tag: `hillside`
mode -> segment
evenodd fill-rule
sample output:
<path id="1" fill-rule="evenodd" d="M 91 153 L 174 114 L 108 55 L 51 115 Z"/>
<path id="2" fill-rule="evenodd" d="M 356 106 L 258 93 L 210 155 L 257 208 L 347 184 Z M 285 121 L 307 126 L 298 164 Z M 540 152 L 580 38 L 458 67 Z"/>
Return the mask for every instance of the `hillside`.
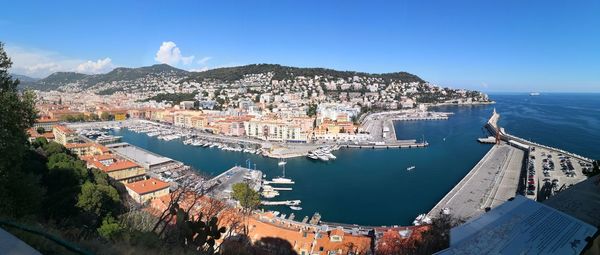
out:
<path id="1" fill-rule="evenodd" d="M 420 77 L 406 72 L 401 72 L 378 74 L 371 74 L 362 72 L 350 71 L 344 71 L 322 68 L 304 68 L 284 66 L 275 64 L 254 64 L 250 65 L 213 69 L 202 72 L 192 73 L 191 78 L 193 80 L 212 79 L 226 81 L 233 81 L 241 79 L 246 75 L 272 72 L 274 75 L 271 79 L 278 80 L 290 80 L 300 76 L 309 77 L 320 76 L 337 79 L 338 78 L 345 78 L 355 76 L 360 76 L 378 78 L 383 78 L 387 80 L 392 79 L 402 80 L 404 82 L 424 82 Z"/>
<path id="2" fill-rule="evenodd" d="M 110 93 L 125 90 L 137 84 L 158 84 L 170 82 L 196 82 L 201 83 L 208 80 L 229 83 L 235 82 L 243 79 L 249 75 L 270 73 L 269 80 L 293 80 L 299 77 L 312 77 L 319 76 L 330 80 L 350 78 L 356 76 L 382 79 L 386 81 L 398 80 L 404 82 L 425 82 L 420 77 L 406 72 L 401 72 L 374 74 L 352 71 L 344 71 L 322 68 L 304 68 L 284 66 L 275 64 L 257 64 L 213 69 L 201 72 L 189 72 L 164 64 L 135 68 L 117 68 L 105 74 L 90 75 L 72 72 L 60 72 L 54 73 L 45 78 L 38 80 L 23 80 L 21 87 L 43 90 L 72 89 L 79 90 L 89 89 L 100 92 L 110 88 Z"/>
<path id="3" fill-rule="evenodd" d="M 21 81 L 22 82 L 34 82 L 40 79 L 36 78 L 35 78 L 24 75 L 15 74 L 11 74 L 11 75 L 13 79 L 17 79 Z"/>
<path id="4" fill-rule="evenodd" d="M 91 75 L 73 72 L 57 72 L 52 74 L 45 78 L 39 80 L 33 81 L 22 82 L 21 87 L 43 90 L 55 90 L 63 86 L 76 86 L 82 89 L 86 89 L 99 84 L 115 82 L 121 82 L 134 81 L 149 77 L 165 77 L 163 76 L 182 78 L 187 76 L 189 72 L 164 64 L 155 65 L 137 68 L 117 68 L 105 74 L 101 74 Z"/>

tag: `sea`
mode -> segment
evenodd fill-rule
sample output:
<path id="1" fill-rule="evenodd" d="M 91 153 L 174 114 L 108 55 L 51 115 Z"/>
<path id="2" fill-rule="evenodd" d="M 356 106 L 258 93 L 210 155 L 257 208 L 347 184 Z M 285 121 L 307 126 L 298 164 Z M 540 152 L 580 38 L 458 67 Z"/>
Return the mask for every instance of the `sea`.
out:
<path id="1" fill-rule="evenodd" d="M 394 124 L 398 139 L 424 139 L 429 143 L 429 147 L 406 149 L 342 149 L 334 153 L 338 159 L 327 162 L 315 161 L 304 157 L 288 159 L 285 168 L 285 176 L 295 181 L 292 191 L 281 191 L 279 196 L 271 200 L 301 200 L 302 211 L 294 211 L 284 206 L 263 207 L 267 210 L 275 210 L 288 215 L 294 213 L 297 220 L 320 212 L 323 222 L 330 222 L 371 226 L 411 225 L 416 216 L 427 212 L 461 180 L 492 146 L 476 142 L 476 138 L 488 136 L 483 127 L 495 108 L 501 116 L 499 123 L 508 133 L 543 144 L 559 148 L 594 159 L 600 159 L 600 94 L 550 93 L 534 96 L 516 94 L 491 94 L 490 98 L 497 103 L 489 105 L 454 106 L 440 106 L 431 110 L 455 113 L 447 120 L 415 121 L 399 121 Z M 123 136 L 123 141 L 182 162 L 208 175 L 216 175 L 236 165 L 255 167 L 263 172 L 269 179 L 282 175 L 283 169 L 277 165 L 278 160 L 247 153 L 223 151 L 216 148 L 204 148 L 185 145 L 179 140 L 166 141 L 122 129 L 113 133 Z"/>

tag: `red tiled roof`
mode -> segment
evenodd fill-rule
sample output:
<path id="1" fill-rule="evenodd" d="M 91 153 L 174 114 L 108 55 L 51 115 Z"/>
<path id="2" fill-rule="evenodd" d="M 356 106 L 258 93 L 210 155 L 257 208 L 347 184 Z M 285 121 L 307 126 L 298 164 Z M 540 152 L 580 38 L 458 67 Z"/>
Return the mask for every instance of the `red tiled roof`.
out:
<path id="1" fill-rule="evenodd" d="M 66 134 L 70 134 L 74 133 L 74 131 L 64 126 L 60 125 L 55 125 L 54 127 L 62 132 Z"/>
<path id="2" fill-rule="evenodd" d="M 154 178 L 151 178 L 146 180 L 130 183 L 126 183 L 125 186 L 129 189 L 140 195 L 141 195 L 169 188 L 169 183 L 165 182 L 159 180 Z"/>
<path id="3" fill-rule="evenodd" d="M 108 166 L 106 166 L 101 163 L 96 161 L 92 163 L 96 166 L 96 167 L 105 172 L 109 172 L 123 170 L 138 167 L 140 166 L 130 161 L 125 160 L 123 161 L 117 161 L 112 164 Z"/>

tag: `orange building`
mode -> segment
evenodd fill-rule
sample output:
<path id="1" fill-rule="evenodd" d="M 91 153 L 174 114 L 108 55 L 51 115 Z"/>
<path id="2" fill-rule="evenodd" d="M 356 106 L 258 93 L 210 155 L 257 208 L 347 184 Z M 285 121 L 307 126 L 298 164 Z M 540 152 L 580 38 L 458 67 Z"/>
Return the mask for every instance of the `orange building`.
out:
<path id="1" fill-rule="evenodd" d="M 141 167 L 135 163 L 127 160 L 118 160 L 114 159 L 113 162 L 107 165 L 102 163 L 99 161 L 93 161 L 92 163 L 93 167 L 97 168 L 108 174 L 113 179 L 124 183 L 137 181 L 145 178 L 145 168 Z"/>
<path id="2" fill-rule="evenodd" d="M 155 198 L 161 197 L 169 194 L 169 183 L 161 181 L 157 179 L 153 178 L 148 179 L 124 184 L 129 195 L 137 202 L 142 204 Z"/>
<path id="3" fill-rule="evenodd" d="M 57 125 L 53 127 L 52 131 L 54 135 L 55 139 L 56 142 L 61 144 L 64 145 L 68 143 L 72 143 L 76 141 L 77 139 L 77 135 L 74 131 L 70 129 L 65 126 L 59 125 Z"/>
<path id="4" fill-rule="evenodd" d="M 109 153 L 109 149 L 106 147 L 102 145 L 94 143 L 68 143 L 64 145 L 64 146 L 72 152 L 79 156 L 94 155 L 99 155 L 107 153 Z"/>

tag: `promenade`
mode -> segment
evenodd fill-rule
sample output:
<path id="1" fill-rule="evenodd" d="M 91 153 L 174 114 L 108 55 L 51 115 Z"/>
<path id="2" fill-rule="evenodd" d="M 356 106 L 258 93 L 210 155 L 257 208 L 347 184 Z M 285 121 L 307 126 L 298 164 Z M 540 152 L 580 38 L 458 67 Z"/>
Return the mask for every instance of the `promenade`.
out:
<path id="1" fill-rule="evenodd" d="M 518 185 L 519 177 L 522 167 L 522 163 L 525 156 L 525 152 L 507 144 L 494 145 L 490 150 L 473 168 L 428 214 L 429 218 L 436 216 L 446 208 L 449 208 L 451 214 L 460 218 L 467 219 L 482 214 L 487 207 L 493 208 L 515 196 Z"/>

